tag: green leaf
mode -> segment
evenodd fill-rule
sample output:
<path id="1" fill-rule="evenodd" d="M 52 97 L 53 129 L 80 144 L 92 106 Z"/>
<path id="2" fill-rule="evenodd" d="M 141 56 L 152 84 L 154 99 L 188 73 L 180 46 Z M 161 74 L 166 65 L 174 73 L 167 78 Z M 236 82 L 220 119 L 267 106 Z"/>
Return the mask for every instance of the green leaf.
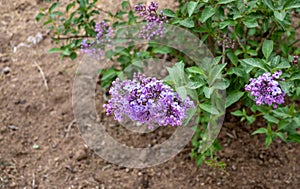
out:
<path id="1" fill-rule="evenodd" d="M 194 82 L 189 82 L 186 86 L 187 88 L 192 89 L 196 89 L 201 87 L 205 85 L 205 83 L 203 82 L 196 81 Z"/>
<path id="2" fill-rule="evenodd" d="M 182 61 L 177 63 L 172 67 L 167 67 L 168 73 L 169 71 L 169 76 L 170 80 L 174 83 L 176 87 L 185 85 L 187 83 L 186 80 L 186 76 L 184 70 L 184 64 Z"/>
<path id="3" fill-rule="evenodd" d="M 273 110 L 273 113 L 282 119 L 285 119 L 293 117 L 289 114 L 289 110 L 286 108 L 278 108 L 275 110 Z"/>
<path id="4" fill-rule="evenodd" d="M 208 81 L 209 84 L 212 85 L 214 81 L 222 75 L 222 71 L 226 66 L 228 64 L 224 63 L 226 64 L 218 64 L 218 65 L 213 67 L 210 72 L 209 74 Z"/>
<path id="5" fill-rule="evenodd" d="M 291 95 L 291 90 L 294 86 L 294 83 L 291 81 L 279 81 L 279 84 L 282 90 L 289 96 Z"/>
<path id="6" fill-rule="evenodd" d="M 273 48 L 274 44 L 272 40 L 265 40 L 263 43 L 262 50 L 263 54 L 266 59 L 268 59 L 272 52 L 273 52 Z"/>
<path id="7" fill-rule="evenodd" d="M 292 9 L 300 8 L 300 1 L 298 0 L 287 0 L 284 6 L 284 8 L 285 10 Z"/>
<path id="8" fill-rule="evenodd" d="M 223 29 L 228 26 L 234 26 L 237 24 L 232 20 L 226 20 L 224 21 L 219 24 L 219 28 L 222 29 Z"/>
<path id="9" fill-rule="evenodd" d="M 51 19 L 55 19 L 56 16 L 62 16 L 63 14 L 63 13 L 59 11 L 55 11 L 51 13 L 49 14 L 51 15 L 49 15 Z"/>
<path id="10" fill-rule="evenodd" d="M 280 132 L 277 132 L 276 135 L 277 136 L 283 140 L 285 143 L 287 141 L 285 137 L 284 133 Z"/>
<path id="11" fill-rule="evenodd" d="M 292 133 L 294 134 L 289 134 L 288 136 L 288 140 L 291 140 L 289 141 L 300 143 L 300 134 L 298 133 Z"/>
<path id="12" fill-rule="evenodd" d="M 238 91 L 236 91 L 232 92 L 230 95 L 229 93 L 226 99 L 226 108 L 227 108 L 239 100 L 244 94 L 244 92 Z"/>
<path id="13" fill-rule="evenodd" d="M 183 86 L 179 86 L 181 87 L 176 87 L 175 89 L 178 94 L 183 101 L 185 100 L 187 96 L 187 92 L 185 87 Z"/>
<path id="14" fill-rule="evenodd" d="M 187 18 L 179 22 L 179 24 L 185 27 L 189 28 L 193 28 L 194 26 L 194 22 L 192 18 L 190 17 Z"/>
<path id="15" fill-rule="evenodd" d="M 163 46 L 159 46 L 155 48 L 154 47 L 153 53 L 166 54 L 170 53 L 172 50 L 170 47 Z"/>
<path id="16" fill-rule="evenodd" d="M 278 55 L 274 57 L 271 58 L 273 59 L 271 59 L 269 64 L 272 68 L 276 68 L 280 61 L 280 56 Z"/>
<path id="17" fill-rule="evenodd" d="M 107 70 L 104 70 L 103 73 L 103 78 L 102 76 L 101 81 L 105 81 L 110 80 L 117 76 L 117 72 L 113 69 L 111 68 Z"/>
<path id="18" fill-rule="evenodd" d="M 187 70 L 188 72 L 197 74 L 201 75 L 205 75 L 204 71 L 199 67 L 194 66 L 187 68 Z"/>
<path id="19" fill-rule="evenodd" d="M 215 65 L 219 64 L 222 58 L 222 56 L 216 56 L 218 57 L 214 57 L 212 63 L 210 64 Z"/>
<path id="20" fill-rule="evenodd" d="M 129 4 L 129 2 L 127 1 L 123 1 L 121 5 L 122 6 L 122 10 L 126 10 L 126 8 Z"/>
<path id="21" fill-rule="evenodd" d="M 63 54 L 61 55 L 69 56 L 71 53 L 69 49 L 67 48 L 65 49 L 61 52 Z"/>
<path id="22" fill-rule="evenodd" d="M 208 19 L 213 16 L 216 12 L 216 8 L 210 7 L 212 6 L 207 6 L 202 12 L 201 17 L 199 19 L 200 22 L 203 23 Z"/>
<path id="23" fill-rule="evenodd" d="M 206 155 L 201 155 L 203 154 L 199 155 L 196 159 L 196 165 L 198 166 L 202 165 L 202 164 L 206 157 L 204 156 Z"/>
<path id="24" fill-rule="evenodd" d="M 278 125 L 277 130 L 282 131 L 280 130 L 285 130 L 288 126 L 289 128 L 290 123 L 291 125 L 292 120 L 290 118 L 288 121 L 283 119 L 279 121 Z"/>
<path id="25" fill-rule="evenodd" d="M 176 15 L 172 10 L 168 9 L 163 9 L 165 10 L 162 10 L 164 15 L 168 17 L 176 17 Z"/>
<path id="26" fill-rule="evenodd" d="M 50 19 L 44 22 L 43 23 L 44 26 L 49 24 L 55 21 L 52 19 Z M 50 29 L 53 30 L 53 29 L 54 28 Z M 53 27 L 53 26 L 52 25 L 52 27 Z"/>
<path id="27" fill-rule="evenodd" d="M 253 114 L 252 116 L 248 116 L 246 117 L 248 125 L 251 125 L 253 123 L 255 123 L 253 122 L 257 119 L 256 118 Z"/>
<path id="28" fill-rule="evenodd" d="M 278 11 L 274 11 L 274 15 L 278 20 L 283 21 L 286 15 L 286 12 L 284 11 L 280 12 Z"/>
<path id="29" fill-rule="evenodd" d="M 35 18 L 37 22 L 39 22 L 41 18 L 45 16 L 45 14 L 44 13 L 40 13 L 35 17 L 37 18 Z"/>
<path id="30" fill-rule="evenodd" d="M 265 143 L 267 149 L 269 147 L 273 140 L 273 139 L 271 135 L 267 135 L 266 140 L 265 138 Z"/>
<path id="31" fill-rule="evenodd" d="M 230 113 L 235 116 L 240 116 L 238 117 L 243 116 L 244 116 L 243 112 L 241 110 L 237 110 L 233 112 Z"/>
<path id="32" fill-rule="evenodd" d="M 70 57 L 72 60 L 76 59 L 77 55 L 76 52 L 72 52 L 70 55 Z"/>
<path id="33" fill-rule="evenodd" d="M 234 0 L 218 0 L 220 1 L 216 4 L 226 4 L 236 1 Z"/>
<path id="34" fill-rule="evenodd" d="M 261 59 L 247 58 L 249 59 L 244 59 L 239 61 L 243 64 L 246 64 L 251 66 L 255 68 L 259 68 L 267 72 L 268 72 L 268 71 L 263 62 Z"/>
<path id="35" fill-rule="evenodd" d="M 204 103 L 203 103 L 199 105 L 200 107 L 200 108 L 209 113 L 216 115 L 220 114 L 218 110 L 210 104 Z"/>
<path id="36" fill-rule="evenodd" d="M 238 76 L 239 77 L 244 77 L 246 73 L 244 69 L 241 67 L 232 67 L 228 69 L 227 74 L 230 75 L 234 74 Z"/>
<path id="37" fill-rule="evenodd" d="M 264 134 L 268 133 L 268 130 L 265 128 L 260 128 L 258 129 L 251 134 L 251 135 L 260 134 Z"/>
<path id="38" fill-rule="evenodd" d="M 224 82 L 227 80 L 223 79 L 222 80 L 218 80 L 215 82 L 214 82 L 213 86 L 212 84 L 210 88 L 212 91 L 213 93 L 213 90 L 217 89 L 224 90 L 231 84 L 228 82 Z"/>
<path id="39" fill-rule="evenodd" d="M 66 6 L 66 12 L 70 12 L 69 11 L 73 6 L 75 6 L 75 2 L 71 3 Z"/>
<path id="40" fill-rule="evenodd" d="M 56 2 L 52 4 L 48 10 L 49 10 L 49 14 L 50 13 L 59 5 L 59 2 Z"/>
<path id="41" fill-rule="evenodd" d="M 273 69 L 277 70 L 281 69 L 290 68 L 291 66 L 289 62 L 285 59 L 282 58 L 281 60 L 283 60 Z"/>
<path id="42" fill-rule="evenodd" d="M 56 53 L 64 51 L 60 48 L 58 48 L 54 47 L 56 48 L 52 48 L 47 52 L 51 54 L 52 53 Z"/>
<path id="43" fill-rule="evenodd" d="M 86 7 L 86 3 L 89 3 L 85 1 L 87 0 L 79 0 L 79 3 L 81 8 L 85 8 Z"/>
<path id="44" fill-rule="evenodd" d="M 258 27 L 258 23 L 256 18 L 247 18 L 243 20 L 243 23 L 249 28 L 253 28 Z"/>
<path id="45" fill-rule="evenodd" d="M 263 116 L 268 122 L 278 124 L 279 122 L 279 120 L 275 117 L 268 114 L 267 114 Z"/>
<path id="46" fill-rule="evenodd" d="M 274 10 L 274 5 L 272 0 L 264 0 L 264 5 L 265 3 L 268 7 L 269 8 L 272 10 Z"/>
<path id="47" fill-rule="evenodd" d="M 228 51 L 230 52 L 227 52 L 227 56 L 234 65 L 237 66 L 238 62 L 238 58 L 232 51 Z"/>
<path id="48" fill-rule="evenodd" d="M 296 73 L 298 74 L 293 74 L 290 78 L 291 81 L 296 80 L 300 80 L 300 73 Z"/>
<path id="49" fill-rule="evenodd" d="M 189 16 L 190 17 L 194 12 L 198 4 L 198 2 L 190 1 L 192 2 L 188 2 L 187 8 Z"/>
<path id="50" fill-rule="evenodd" d="M 247 54 L 248 54 L 252 56 L 257 56 L 257 52 L 255 50 L 249 49 L 248 51 L 247 49 Z"/>

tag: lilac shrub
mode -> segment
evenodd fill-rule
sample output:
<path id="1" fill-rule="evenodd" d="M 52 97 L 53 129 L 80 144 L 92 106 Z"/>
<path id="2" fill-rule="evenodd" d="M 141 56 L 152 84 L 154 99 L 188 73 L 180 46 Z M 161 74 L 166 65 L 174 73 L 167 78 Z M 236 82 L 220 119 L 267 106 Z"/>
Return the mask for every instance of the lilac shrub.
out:
<path id="1" fill-rule="evenodd" d="M 250 80 L 250 84 L 249 84 L 245 86 L 245 90 L 251 92 L 250 94 L 255 97 L 254 100 L 258 106 L 265 104 L 271 106 L 272 104 L 274 108 L 277 108 L 277 105 L 285 103 L 284 102 L 284 97 L 286 94 L 280 87 L 278 81 L 277 81 L 282 74 L 282 71 L 276 71 L 275 73 L 271 75 L 271 73 L 267 72 L 257 78 L 251 78 Z"/>
<path id="2" fill-rule="evenodd" d="M 108 102 L 109 103 L 102 106 L 106 109 L 108 115 L 114 114 L 114 119 L 122 122 L 125 115 L 132 120 L 147 124 L 151 130 L 154 124 L 161 126 L 180 126 L 187 117 L 187 112 L 190 108 L 194 108 L 194 104 L 188 97 L 183 101 L 176 92 L 174 92 L 170 86 L 164 84 L 163 81 L 152 78 L 139 74 L 138 75 L 134 74 L 133 80 L 127 80 L 121 81 L 117 78 L 112 84 L 112 86 L 109 91 L 111 98 Z"/>
<path id="3" fill-rule="evenodd" d="M 147 24 L 146 25 L 142 27 L 141 32 L 140 34 L 143 39 L 145 39 L 149 40 L 157 36 L 163 37 L 164 33 L 164 24 L 168 22 L 166 18 L 166 16 L 164 16 L 162 11 L 161 10 L 159 14 L 157 11 L 158 11 L 158 2 L 151 2 L 149 6 L 147 6 L 144 4 L 135 5 L 134 9 L 145 21 L 146 19 Z"/>

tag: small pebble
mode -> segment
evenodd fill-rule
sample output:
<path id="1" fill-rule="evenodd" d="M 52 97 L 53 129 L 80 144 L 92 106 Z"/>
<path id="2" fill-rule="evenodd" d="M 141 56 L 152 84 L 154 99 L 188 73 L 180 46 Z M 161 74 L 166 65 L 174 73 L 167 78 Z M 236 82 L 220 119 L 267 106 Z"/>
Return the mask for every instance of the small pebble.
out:
<path id="1" fill-rule="evenodd" d="M 12 130 L 15 131 L 19 129 L 17 126 L 12 125 L 8 125 L 7 127 Z"/>
<path id="2" fill-rule="evenodd" d="M 4 74 L 7 74 L 11 72 L 11 69 L 8 67 L 4 67 L 1 72 Z"/>
<path id="3" fill-rule="evenodd" d="M 233 171 L 237 170 L 236 166 L 234 165 L 232 165 L 232 169 Z"/>
<path id="4" fill-rule="evenodd" d="M 75 158 L 78 162 L 79 161 L 86 159 L 88 157 L 87 154 L 86 150 L 82 149 L 79 149 L 75 154 Z"/>

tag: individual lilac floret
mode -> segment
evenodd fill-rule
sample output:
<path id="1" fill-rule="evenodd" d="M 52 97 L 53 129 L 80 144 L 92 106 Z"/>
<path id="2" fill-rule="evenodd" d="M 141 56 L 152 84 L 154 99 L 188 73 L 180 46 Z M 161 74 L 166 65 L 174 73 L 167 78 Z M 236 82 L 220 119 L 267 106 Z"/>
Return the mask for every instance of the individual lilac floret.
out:
<path id="1" fill-rule="evenodd" d="M 149 6 L 147 8 L 145 4 L 143 4 L 135 5 L 135 11 L 139 13 L 139 14 L 147 23 L 146 25 L 142 27 L 140 34 L 142 38 L 149 40 L 157 36 L 163 37 L 165 31 L 164 30 L 164 24 L 168 22 L 166 19 L 166 16 L 164 16 L 162 11 L 160 11 L 160 13 L 157 12 L 158 8 L 158 2 L 151 2 Z"/>
<path id="2" fill-rule="evenodd" d="M 278 81 L 277 81 L 282 74 L 282 70 L 281 72 L 280 70 L 275 72 L 275 73 L 271 75 L 271 73 L 267 72 L 257 78 L 251 78 L 250 80 L 250 84 L 249 84 L 245 86 L 245 90 L 251 92 L 250 94 L 255 97 L 254 100 L 255 101 L 257 105 L 261 105 L 266 104 L 270 106 L 273 105 L 274 108 L 277 108 L 277 105 L 285 103 L 284 102 L 284 97 L 286 94 L 280 87 Z"/>
<path id="3" fill-rule="evenodd" d="M 111 43 L 111 39 L 114 33 L 114 30 L 110 27 L 109 27 L 105 21 L 103 21 L 101 22 L 96 24 L 95 27 L 96 36 L 94 40 L 83 39 L 81 46 L 81 51 L 85 53 L 90 55 L 94 55 L 95 57 L 100 58 L 105 54 L 105 47 Z"/>
<path id="4" fill-rule="evenodd" d="M 299 56 L 295 55 L 294 57 L 293 55 L 293 63 L 297 64 L 299 60 Z"/>
<path id="5" fill-rule="evenodd" d="M 127 80 L 121 81 L 117 78 L 112 84 L 112 86 L 109 91 L 111 98 L 108 102 L 109 103 L 102 106 L 106 109 L 108 115 L 114 114 L 114 119 L 122 122 L 126 116 L 132 120 L 147 124 L 151 130 L 155 123 L 160 126 L 165 126 L 169 125 L 174 126 L 180 126 L 187 117 L 187 112 L 189 109 L 194 107 L 194 103 L 188 97 L 183 101 L 176 92 L 173 91 L 170 86 L 163 84 L 163 81 L 152 78 L 139 74 L 138 75 L 134 74 L 133 80 Z"/>

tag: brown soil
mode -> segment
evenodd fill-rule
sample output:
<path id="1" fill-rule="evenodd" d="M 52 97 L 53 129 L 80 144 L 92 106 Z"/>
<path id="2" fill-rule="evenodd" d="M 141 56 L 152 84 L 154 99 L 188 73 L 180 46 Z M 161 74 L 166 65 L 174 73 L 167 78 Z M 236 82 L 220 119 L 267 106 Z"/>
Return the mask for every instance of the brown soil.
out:
<path id="1" fill-rule="evenodd" d="M 278 188 L 298 189 L 300 185 L 300 146 L 296 144 L 287 144 L 277 140 L 266 150 L 264 146 L 264 138 L 260 136 L 249 136 L 255 129 L 264 126 L 260 123 L 256 123 L 255 127 L 246 126 L 234 118 L 227 116 L 219 138 L 221 144 L 224 148 L 218 154 L 218 159 L 227 163 L 226 172 L 204 165 L 196 167 L 194 161 L 190 159 L 189 154 L 191 146 L 187 146 L 185 150 L 169 161 L 158 166 L 145 169 L 130 169 L 111 164 L 102 159 L 90 150 L 85 144 L 75 124 L 68 130 L 69 125 L 74 119 L 72 110 L 71 97 L 73 79 L 80 57 L 75 61 L 66 60 L 61 61 L 59 55 L 47 54 L 47 50 L 52 46 L 50 38 L 40 24 L 35 22 L 34 18 L 42 5 L 39 1 L 19 0 L 6 1 L 1 0 L 0 11 L 0 70 L 9 66 L 9 73 L 2 73 L 0 79 L 0 188 L 114 188 L 164 188 L 168 189 L 177 188 L 205 188 L 243 188 L 247 189 Z M 121 130 L 115 136 L 121 141 L 136 144 L 146 144 L 154 140 L 164 140 L 166 137 L 163 129 L 156 135 L 151 135 L 143 140 L 141 136 L 138 142 L 130 142 L 130 137 Z M 34 36 L 41 31 L 45 39 L 38 44 L 27 47 L 19 47 L 15 54 L 12 48 L 25 41 L 28 36 Z M 48 91 L 44 84 L 41 71 L 37 68 L 36 63 L 41 67 L 47 81 Z"/>

